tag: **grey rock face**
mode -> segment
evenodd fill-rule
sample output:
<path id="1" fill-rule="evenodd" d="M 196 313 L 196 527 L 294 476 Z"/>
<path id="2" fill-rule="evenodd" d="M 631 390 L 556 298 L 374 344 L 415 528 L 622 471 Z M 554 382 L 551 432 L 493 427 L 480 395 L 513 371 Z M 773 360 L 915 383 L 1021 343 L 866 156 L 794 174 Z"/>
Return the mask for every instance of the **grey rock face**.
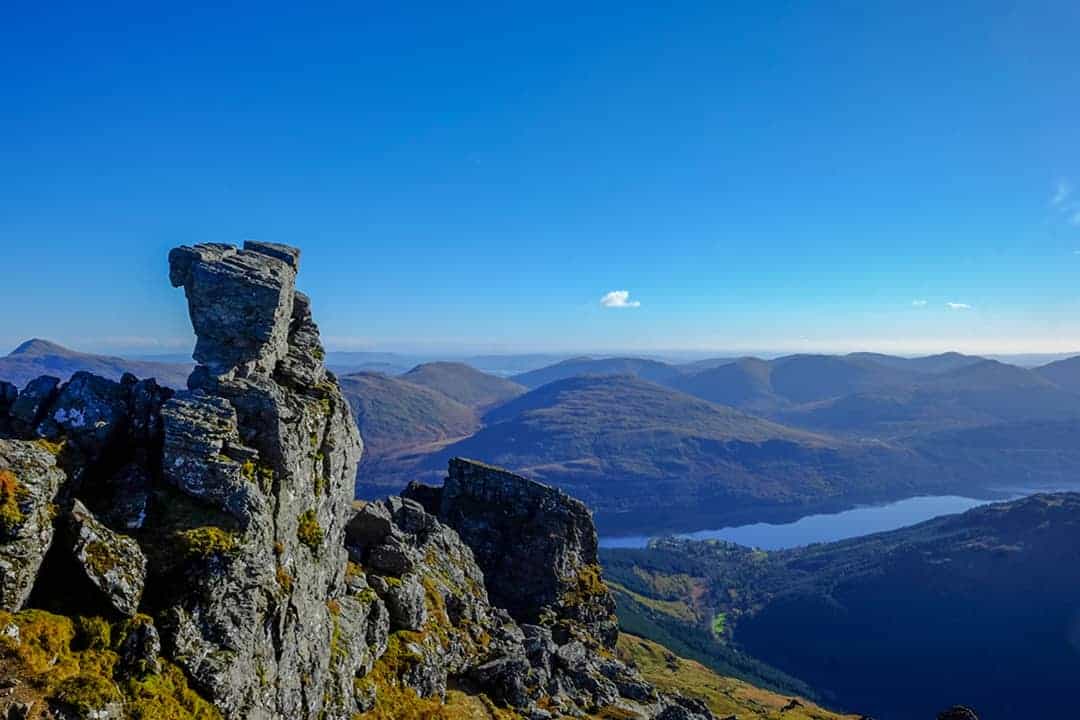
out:
<path id="1" fill-rule="evenodd" d="M 49 405 L 55 396 L 60 382 L 58 378 L 50 376 L 41 376 L 29 382 L 10 407 L 9 415 L 13 430 L 21 437 L 32 437 L 34 429 L 43 416 Z"/>
<path id="2" fill-rule="evenodd" d="M 17 399 L 18 393 L 17 387 L 10 382 L 0 381 L 0 423 L 5 422 L 10 412 L 11 407 Z M 4 430 L 3 425 L 0 425 L 0 430 Z"/>
<path id="3" fill-rule="evenodd" d="M 184 288 L 197 338 L 195 358 L 200 364 L 189 379 L 190 392 L 180 394 L 163 407 L 164 438 L 163 475 L 184 494 L 237 520 L 238 529 L 218 525 L 217 532 L 231 539 L 231 548 L 185 570 L 188 589 L 167 608 L 163 645 L 229 718 L 348 718 L 356 709 L 352 691 L 355 673 L 374 662 L 368 642 L 385 647 L 386 610 L 378 599 L 351 593 L 346 583 L 344 534 L 361 445 L 352 417 L 335 380 L 323 368 L 317 330 L 306 299 L 294 290 L 300 252 L 284 246 L 248 242 L 242 250 L 217 244 L 178 248 L 170 253 L 170 279 Z"/>
<path id="4" fill-rule="evenodd" d="M 51 506 L 64 480 L 64 474 L 56 467 L 54 455 L 32 442 L 0 439 L 0 610 L 15 611 L 21 609 L 28 598 L 41 565 L 54 537 Z"/>
<path id="5" fill-rule="evenodd" d="M 247 525 L 259 509 L 252 480 L 244 477 L 243 465 L 232 457 L 239 448 L 244 455 L 250 454 L 240 443 L 235 409 L 227 399 L 197 391 L 180 393 L 165 404 L 161 410 L 164 426 L 163 476 L 184 493 L 218 507 Z"/>
<path id="6" fill-rule="evenodd" d="M 118 644 L 119 666 L 123 675 L 140 677 L 149 674 L 153 674 L 160 671 L 159 659 L 161 651 L 160 637 L 154 625 L 149 621 L 136 618 L 127 624 L 124 635 Z"/>
<path id="7" fill-rule="evenodd" d="M 81 502 L 76 501 L 68 517 L 72 542 L 71 552 L 90 584 L 99 591 L 106 602 L 120 615 L 131 616 L 137 612 L 146 580 L 147 561 L 138 544 L 132 539 L 114 532 L 99 522 Z"/>
<path id="8" fill-rule="evenodd" d="M 69 382 L 64 384 L 38 424 L 35 434 L 50 439 L 67 438 L 69 443 L 81 452 L 84 463 L 92 463 L 98 460 L 110 444 L 118 439 L 126 430 L 128 412 L 125 389 L 118 383 L 83 371 L 73 375 Z"/>
<path id="9" fill-rule="evenodd" d="M 580 623 L 611 648 L 617 638 L 614 599 L 600 578 L 595 527 L 586 505 L 556 489 L 503 470 L 460 458 L 451 459 L 448 474 L 439 499 L 439 519 L 454 528 L 474 552 L 494 604 L 507 609 L 518 622 L 535 623 L 547 614 Z M 432 503 L 431 489 L 420 491 L 425 502 Z M 419 491 L 410 487 L 405 494 Z"/>
<path id="10" fill-rule="evenodd" d="M 169 254 L 170 278 L 173 286 L 185 288 L 191 318 L 197 338 L 194 359 L 217 373 L 239 368 L 243 372 L 256 369 L 267 375 L 287 353 L 289 324 L 293 311 L 294 288 L 299 255 L 295 249 L 282 249 L 262 243 L 248 242 L 243 250 L 227 245 L 207 244 L 175 248 Z"/>

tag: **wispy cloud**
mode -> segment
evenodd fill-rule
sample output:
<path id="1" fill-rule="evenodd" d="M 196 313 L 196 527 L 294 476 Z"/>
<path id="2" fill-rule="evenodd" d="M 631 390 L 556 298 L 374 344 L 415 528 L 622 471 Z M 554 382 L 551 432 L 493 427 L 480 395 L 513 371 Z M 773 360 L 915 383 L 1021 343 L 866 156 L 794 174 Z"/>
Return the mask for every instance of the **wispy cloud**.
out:
<path id="1" fill-rule="evenodd" d="M 928 305 L 928 301 L 924 299 L 916 299 L 911 302 L 913 307 L 924 307 Z"/>
<path id="2" fill-rule="evenodd" d="M 971 305 L 966 303 L 954 302 L 949 302 L 945 304 L 949 309 L 954 310 L 969 310 L 973 309 Z"/>
<path id="3" fill-rule="evenodd" d="M 626 290 L 617 290 L 606 293 L 601 299 L 600 304 L 606 308 L 636 308 L 642 304 L 638 301 L 629 299 L 630 292 Z"/>
<path id="4" fill-rule="evenodd" d="M 1051 206 L 1056 207 L 1062 207 L 1069 199 L 1072 193 L 1072 187 L 1070 181 L 1063 179 L 1059 179 L 1056 185 L 1050 201 Z"/>

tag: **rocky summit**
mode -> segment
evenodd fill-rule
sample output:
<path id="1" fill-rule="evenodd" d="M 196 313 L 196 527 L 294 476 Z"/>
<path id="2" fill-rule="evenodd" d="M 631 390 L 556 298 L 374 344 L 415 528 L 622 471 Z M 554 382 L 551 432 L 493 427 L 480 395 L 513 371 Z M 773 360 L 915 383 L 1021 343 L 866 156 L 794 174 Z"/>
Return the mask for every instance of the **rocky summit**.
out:
<path id="1" fill-rule="evenodd" d="M 701 701 L 659 691 L 617 657 L 614 603 L 597 565 L 596 531 L 586 507 L 561 492 L 480 463 L 455 458 L 442 488 L 414 485 L 401 497 L 354 505 L 351 492 L 363 445 L 336 378 L 327 371 L 309 299 L 295 288 L 301 252 L 286 246 L 249 241 L 241 248 L 216 243 L 175 248 L 169 255 L 169 281 L 184 291 L 197 340 L 188 389 L 178 392 L 128 374 L 116 381 L 80 371 L 65 382 L 45 375 L 21 388 L 0 383 L 0 718 L 172 719 L 523 718 L 587 717 L 702 720 L 714 717 Z"/>

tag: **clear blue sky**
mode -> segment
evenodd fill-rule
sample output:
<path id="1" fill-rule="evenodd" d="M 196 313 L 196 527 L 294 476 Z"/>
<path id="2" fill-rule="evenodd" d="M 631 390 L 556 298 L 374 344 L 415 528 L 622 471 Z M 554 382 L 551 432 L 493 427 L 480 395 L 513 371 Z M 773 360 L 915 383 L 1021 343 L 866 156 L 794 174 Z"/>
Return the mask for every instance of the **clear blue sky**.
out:
<path id="1" fill-rule="evenodd" d="M 644 8 L 618 3 L 448 3 L 234 4 L 233 9 L 158 9 L 159 3 L 7 4 L 0 32 L 0 301 L 2 350 L 34 335 L 92 350 L 170 352 L 190 346 L 183 295 L 167 285 L 165 255 L 174 244 L 256 238 L 302 246 L 301 286 L 314 296 L 316 315 L 331 349 L 593 350 L 698 348 L 731 349 L 1058 351 L 1080 349 L 1080 8 L 1077 2 L 674 2 Z M 604 307 L 602 296 L 629 290 L 628 307 Z"/>

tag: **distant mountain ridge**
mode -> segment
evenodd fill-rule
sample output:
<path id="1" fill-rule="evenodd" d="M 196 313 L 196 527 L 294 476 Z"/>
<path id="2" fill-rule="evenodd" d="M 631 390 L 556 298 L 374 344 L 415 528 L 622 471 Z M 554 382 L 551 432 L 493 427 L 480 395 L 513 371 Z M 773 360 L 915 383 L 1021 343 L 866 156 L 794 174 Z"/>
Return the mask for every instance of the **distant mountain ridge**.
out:
<path id="1" fill-rule="evenodd" d="M 175 388 L 184 388 L 194 363 L 174 363 L 138 360 L 79 352 L 49 341 L 35 338 L 21 344 L 7 356 L 0 358 L 0 379 L 22 387 L 30 380 L 42 375 L 53 375 L 64 381 L 77 371 L 87 371 L 116 381 L 125 373 L 130 373 L 140 378 L 156 378 L 161 384 Z"/>
<path id="2" fill-rule="evenodd" d="M 721 522 L 777 520 L 817 511 L 926 493 L 984 493 L 1020 478 L 1034 486 L 1060 486 L 1080 462 L 1080 397 L 1034 371 L 957 352 L 913 359 L 856 352 L 845 356 L 795 355 L 768 360 L 748 358 L 676 366 L 644 358 L 575 358 L 513 377 L 530 391 L 483 408 L 476 431 L 454 440 L 401 444 L 382 456 L 358 482 L 362 496 L 378 496 L 415 479 L 434 478 L 451 455 L 480 457 L 566 489 L 592 504 L 605 531 L 705 527 Z M 449 393 L 460 382 L 461 399 L 469 399 L 471 371 L 445 372 L 437 365 L 423 371 L 440 379 L 432 384 Z"/>

